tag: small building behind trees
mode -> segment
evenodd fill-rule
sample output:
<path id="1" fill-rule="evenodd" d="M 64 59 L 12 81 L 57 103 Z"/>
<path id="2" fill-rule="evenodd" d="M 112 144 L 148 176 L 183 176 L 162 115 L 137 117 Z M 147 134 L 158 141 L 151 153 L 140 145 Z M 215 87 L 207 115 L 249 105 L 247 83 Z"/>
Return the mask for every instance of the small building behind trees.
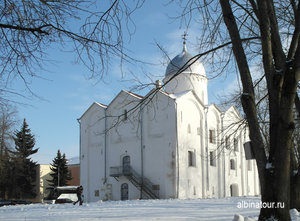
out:
<path id="1" fill-rule="evenodd" d="M 51 173 L 54 173 L 51 169 L 51 165 L 49 164 L 39 164 L 37 167 L 37 172 L 36 189 L 37 195 L 35 199 L 32 201 L 37 202 L 44 202 L 44 199 L 48 199 L 47 198 L 53 189 L 54 188 L 49 181 L 50 180 L 52 179 Z M 70 180 L 67 180 L 67 182 L 66 186 L 79 186 L 80 182 L 79 181 L 79 173 L 76 173 L 76 171 L 79 171 L 79 164 L 75 163 L 77 164 L 67 164 L 68 168 L 71 172 L 72 176 Z"/>

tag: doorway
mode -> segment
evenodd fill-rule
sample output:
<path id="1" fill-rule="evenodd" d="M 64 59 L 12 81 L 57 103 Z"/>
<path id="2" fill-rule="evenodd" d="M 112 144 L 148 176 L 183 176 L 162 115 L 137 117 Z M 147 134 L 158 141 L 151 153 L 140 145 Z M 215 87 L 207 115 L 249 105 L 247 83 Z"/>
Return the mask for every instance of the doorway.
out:
<path id="1" fill-rule="evenodd" d="M 239 196 L 238 184 L 231 184 L 230 187 L 230 193 L 232 197 Z"/>
<path id="2" fill-rule="evenodd" d="M 121 200 L 128 200 L 128 184 L 127 183 L 123 183 L 121 186 Z"/>

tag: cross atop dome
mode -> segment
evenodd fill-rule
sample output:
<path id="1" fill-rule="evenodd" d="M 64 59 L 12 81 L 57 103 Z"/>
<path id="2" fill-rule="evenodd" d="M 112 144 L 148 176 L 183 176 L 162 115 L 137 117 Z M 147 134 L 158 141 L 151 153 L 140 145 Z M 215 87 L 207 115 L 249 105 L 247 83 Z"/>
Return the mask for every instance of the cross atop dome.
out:
<path id="1" fill-rule="evenodd" d="M 183 52 L 187 52 L 186 42 L 187 38 L 188 35 L 186 31 L 185 31 L 183 35 L 182 34 L 183 44 Z"/>
<path id="2" fill-rule="evenodd" d="M 183 35 L 182 34 L 182 39 L 185 41 L 182 43 L 186 44 L 187 37 L 188 35 L 186 31 L 185 31 Z"/>
<path id="3" fill-rule="evenodd" d="M 202 76 L 202 77 L 206 78 L 205 70 L 202 64 L 197 58 L 192 56 L 187 50 L 186 43 L 187 37 L 188 35 L 186 31 L 182 36 L 183 42 L 183 49 L 181 53 L 176 56 L 171 60 L 167 66 L 165 74 L 166 77 L 175 76 L 173 75 L 178 75 L 179 70 L 182 76 L 182 74 L 188 74 L 190 77 L 190 74 Z"/>

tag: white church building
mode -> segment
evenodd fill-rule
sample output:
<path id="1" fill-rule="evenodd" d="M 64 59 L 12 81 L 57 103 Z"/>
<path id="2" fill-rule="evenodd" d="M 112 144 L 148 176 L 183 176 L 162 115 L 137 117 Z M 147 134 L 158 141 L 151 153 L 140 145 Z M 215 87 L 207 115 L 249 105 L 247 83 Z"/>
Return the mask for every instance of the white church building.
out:
<path id="1" fill-rule="evenodd" d="M 235 196 L 258 195 L 260 191 L 258 176 L 255 160 L 246 160 L 244 145 L 248 141 L 248 131 L 238 111 L 233 106 L 222 112 L 216 105 L 208 103 L 207 79 L 204 67 L 199 61 L 194 60 L 188 52 L 184 41 L 183 51 L 168 64 L 163 82 L 167 84 L 162 87 L 159 83 L 147 95 L 142 96 L 123 90 L 107 105 L 95 102 L 88 108 L 80 118 L 80 178 L 81 184 L 84 188 L 84 195 L 87 202 L 103 200 L 119 200 L 157 198 L 161 199 L 174 198 L 202 198 Z"/>

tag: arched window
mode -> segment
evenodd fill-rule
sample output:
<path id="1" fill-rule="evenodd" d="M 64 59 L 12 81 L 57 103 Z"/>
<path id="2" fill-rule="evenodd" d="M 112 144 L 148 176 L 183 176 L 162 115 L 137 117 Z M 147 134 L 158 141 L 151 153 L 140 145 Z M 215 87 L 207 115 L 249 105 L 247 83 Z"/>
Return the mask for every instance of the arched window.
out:
<path id="1" fill-rule="evenodd" d="M 125 175 L 129 175 L 131 172 L 130 160 L 130 156 L 124 156 L 123 159 L 123 174 Z"/>

